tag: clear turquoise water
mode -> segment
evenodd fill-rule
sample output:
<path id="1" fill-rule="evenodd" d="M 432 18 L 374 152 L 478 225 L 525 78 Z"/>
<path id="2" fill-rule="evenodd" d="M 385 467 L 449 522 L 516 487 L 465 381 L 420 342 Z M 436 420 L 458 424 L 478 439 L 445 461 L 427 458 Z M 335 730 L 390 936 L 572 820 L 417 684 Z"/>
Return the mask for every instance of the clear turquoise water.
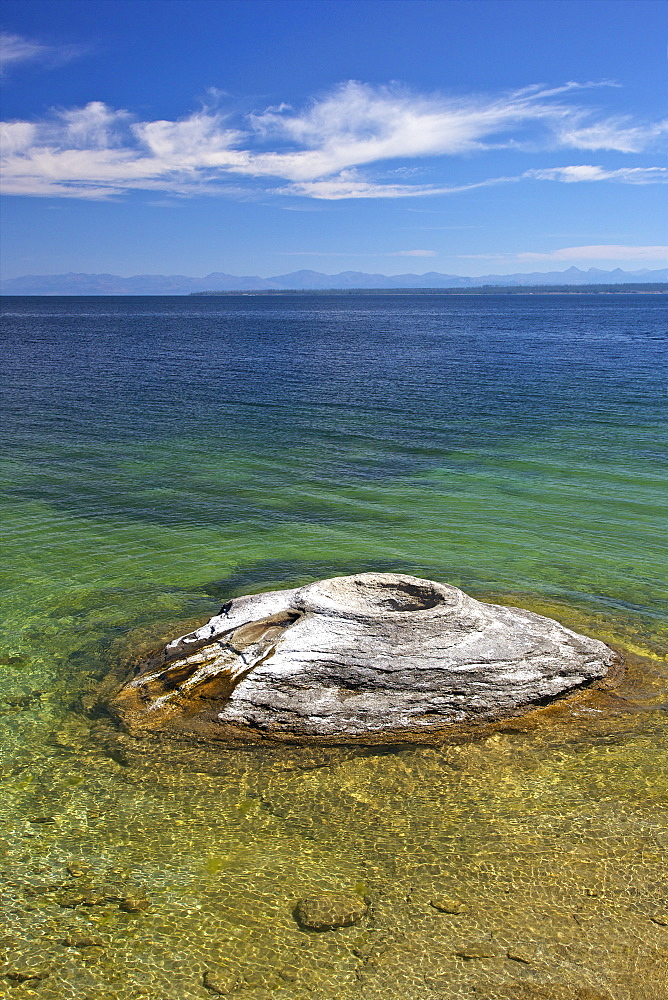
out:
<path id="1" fill-rule="evenodd" d="M 505 988 L 572 996 L 581 985 L 623 1000 L 658 996 L 666 980 L 666 926 L 651 919 L 666 908 L 666 655 L 668 651 L 665 454 L 666 310 L 663 296 L 355 296 L 3 300 L 3 636 L 0 651 L 0 717 L 5 793 L 0 811 L 8 880 L 7 969 L 48 971 L 45 979 L 5 980 L 10 996 L 207 998 L 202 972 L 226 963 L 243 986 L 240 997 L 341 998 L 503 997 Z M 122 651 L 178 633 L 217 610 L 223 597 L 372 568 L 407 571 L 457 584 L 472 594 L 535 608 L 624 649 L 631 665 L 622 689 L 547 715 L 538 723 L 458 744 L 379 751 L 247 751 L 136 744 L 84 711 L 87 696 Z M 315 936 L 299 931 L 290 913 L 300 894 L 340 886 L 365 892 L 374 906 L 366 925 Z M 129 915 L 111 901 L 67 908 L 57 901 L 74 882 L 66 865 L 89 864 L 92 889 L 115 879 L 150 896 L 150 910 Z M 429 906 L 430 893 L 466 895 L 466 915 L 446 917 Z M 497 956 L 470 960 L 456 956 L 458 945 L 492 934 Z M 102 945 L 64 946 L 63 941 L 92 926 Z M 534 949 L 529 963 L 507 957 L 518 946 Z"/>

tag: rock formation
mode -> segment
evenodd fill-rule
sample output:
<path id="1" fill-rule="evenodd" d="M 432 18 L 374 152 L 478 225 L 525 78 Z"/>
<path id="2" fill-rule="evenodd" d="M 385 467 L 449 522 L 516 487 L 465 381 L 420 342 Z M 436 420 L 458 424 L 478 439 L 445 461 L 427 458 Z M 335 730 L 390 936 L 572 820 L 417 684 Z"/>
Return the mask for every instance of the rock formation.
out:
<path id="1" fill-rule="evenodd" d="M 616 661 L 616 654 L 601 642 L 574 633 L 553 620 L 525 610 L 478 602 L 455 587 L 405 575 L 370 573 L 321 581 L 299 588 L 231 599 L 206 625 L 169 643 L 162 651 L 144 661 L 110 701 L 109 709 L 134 734 L 161 729 L 213 738 L 333 739 L 420 736 L 456 725 L 498 719 L 534 707 L 605 676 Z"/>

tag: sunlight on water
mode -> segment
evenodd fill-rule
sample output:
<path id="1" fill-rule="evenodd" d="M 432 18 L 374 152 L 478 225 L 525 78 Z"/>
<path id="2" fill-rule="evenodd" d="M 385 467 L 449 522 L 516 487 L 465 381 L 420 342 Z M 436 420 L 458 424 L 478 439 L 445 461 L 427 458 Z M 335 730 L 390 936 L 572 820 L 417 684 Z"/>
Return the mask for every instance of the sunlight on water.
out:
<path id="1" fill-rule="evenodd" d="M 668 758 L 666 751 L 668 692 L 665 533 L 666 489 L 660 474 L 660 297 L 584 297 L 586 301 L 436 302 L 419 295 L 404 302 L 307 300 L 295 310 L 288 301 L 84 300 L 7 300 L 9 391 L 5 405 L 3 632 L 0 648 L 0 737 L 3 789 L 0 816 L 4 894 L 0 995 L 45 999 L 184 1000 L 230 994 L 242 1000 L 572 1000 L 654 1000 L 668 994 Z M 101 678 L 128 650 L 147 649 L 209 617 L 226 597 L 369 569 L 408 571 L 459 585 L 477 597 L 529 607 L 626 651 L 629 668 L 619 688 L 584 694 L 518 720 L 424 746 L 216 748 L 130 738 L 89 709 Z M 370 907 L 358 924 L 320 933 L 302 929 L 293 915 L 298 899 L 330 889 L 359 895 Z"/>

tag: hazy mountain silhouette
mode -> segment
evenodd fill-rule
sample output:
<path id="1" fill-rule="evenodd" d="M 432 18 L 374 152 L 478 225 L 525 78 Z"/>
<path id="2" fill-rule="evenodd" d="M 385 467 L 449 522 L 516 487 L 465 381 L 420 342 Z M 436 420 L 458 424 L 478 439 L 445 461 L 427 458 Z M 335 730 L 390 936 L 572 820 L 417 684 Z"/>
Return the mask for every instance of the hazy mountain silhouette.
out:
<path id="1" fill-rule="evenodd" d="M 563 271 L 537 272 L 471 277 L 438 273 L 387 275 L 354 271 L 346 271 L 332 275 L 310 270 L 302 270 L 266 278 L 255 276 L 237 276 L 215 271 L 201 278 L 178 275 L 136 275 L 125 277 L 109 274 L 70 273 L 55 275 L 28 275 L 0 282 L 0 291 L 6 295 L 183 295 L 205 291 L 226 291 L 359 289 L 436 288 L 468 288 L 492 285 L 510 287 L 540 285 L 576 285 L 663 282 L 668 281 L 668 268 L 627 272 L 619 268 L 609 271 L 592 268 L 585 270 L 571 267 Z"/>

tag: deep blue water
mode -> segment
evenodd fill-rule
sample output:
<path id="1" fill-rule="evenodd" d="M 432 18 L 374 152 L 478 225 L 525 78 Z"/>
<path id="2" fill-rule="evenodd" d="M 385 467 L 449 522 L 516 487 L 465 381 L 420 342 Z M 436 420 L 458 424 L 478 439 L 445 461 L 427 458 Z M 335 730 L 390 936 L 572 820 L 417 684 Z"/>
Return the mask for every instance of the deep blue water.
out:
<path id="1" fill-rule="evenodd" d="M 4 390 L 0 423 L 3 451 L 12 461 L 6 495 L 13 504 L 40 503 L 33 539 L 40 545 L 39 522 L 59 511 L 107 528 L 133 524 L 163 527 L 168 548 L 170 529 L 213 530 L 224 546 L 228 524 L 237 550 L 245 525 L 247 537 L 233 564 L 272 560 L 272 549 L 292 526 L 298 562 L 305 528 L 332 529 L 337 537 L 307 539 L 323 565 L 359 560 L 411 565 L 498 589 L 568 591 L 567 573 L 544 564 L 555 560 L 594 580 L 571 589 L 653 609 L 646 581 L 660 585 L 661 520 L 665 515 L 665 392 L 668 370 L 665 297 L 658 295 L 575 295 L 244 296 L 200 298 L 6 298 L 3 305 Z M 628 543 L 638 545 L 630 573 Z"/>

